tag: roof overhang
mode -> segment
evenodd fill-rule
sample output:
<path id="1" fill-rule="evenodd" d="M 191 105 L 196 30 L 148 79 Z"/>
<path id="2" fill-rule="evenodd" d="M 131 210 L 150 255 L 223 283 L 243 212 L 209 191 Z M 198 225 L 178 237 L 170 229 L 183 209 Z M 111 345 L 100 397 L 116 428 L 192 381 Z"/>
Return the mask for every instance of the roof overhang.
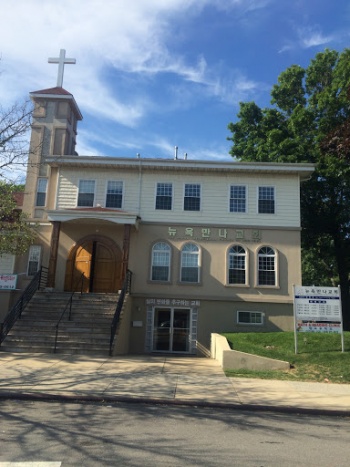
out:
<path id="1" fill-rule="evenodd" d="M 311 176 L 315 169 L 314 164 L 306 163 L 269 163 L 247 162 L 240 162 L 236 161 L 228 162 L 204 161 L 171 159 L 126 158 L 91 156 L 50 156 L 45 158 L 46 162 L 53 167 L 62 167 L 71 168 L 75 167 L 111 169 L 120 169 L 150 171 L 167 171 L 171 172 L 175 171 L 198 172 L 223 172 L 232 174 L 243 173 L 256 173 L 292 175 L 298 175 L 301 180 L 306 180 Z"/>

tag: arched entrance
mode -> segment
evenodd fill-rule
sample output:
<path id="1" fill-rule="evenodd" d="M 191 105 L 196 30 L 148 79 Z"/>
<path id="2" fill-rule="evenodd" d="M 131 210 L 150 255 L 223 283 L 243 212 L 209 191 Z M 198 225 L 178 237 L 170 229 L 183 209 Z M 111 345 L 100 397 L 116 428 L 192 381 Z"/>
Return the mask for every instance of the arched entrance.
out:
<path id="1" fill-rule="evenodd" d="M 117 292 L 121 287 L 121 263 L 122 255 L 120 250 L 112 240 L 102 236 L 88 236 L 79 241 L 72 249 L 69 254 L 66 267 L 65 286 L 65 291 L 72 291 L 76 288 L 82 273 L 84 273 L 83 291 L 93 293 L 110 293 Z"/>

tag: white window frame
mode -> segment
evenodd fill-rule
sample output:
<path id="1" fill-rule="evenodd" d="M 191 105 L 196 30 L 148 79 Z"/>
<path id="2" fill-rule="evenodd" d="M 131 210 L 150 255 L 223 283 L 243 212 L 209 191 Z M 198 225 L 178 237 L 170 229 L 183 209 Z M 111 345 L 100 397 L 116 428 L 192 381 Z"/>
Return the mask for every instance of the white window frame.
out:
<path id="1" fill-rule="evenodd" d="M 257 248 L 256 253 L 256 287 L 263 288 L 279 288 L 279 268 L 278 253 L 277 249 L 273 247 L 270 245 L 261 245 Z M 259 271 L 260 273 L 259 264 L 259 257 L 262 256 L 258 253 L 264 248 L 268 248 L 271 249 L 274 253 L 273 258 L 274 256 L 274 273 L 275 283 L 273 284 L 260 284 L 259 281 Z M 273 256 L 271 255 L 263 255 L 266 256 Z"/>
<path id="2" fill-rule="evenodd" d="M 265 313 L 257 311 L 246 311 L 240 310 L 238 311 L 237 312 L 237 324 L 241 325 L 254 326 L 262 326 L 264 325 L 264 321 Z M 246 322 L 244 321 L 240 321 L 240 314 L 242 313 L 249 314 L 250 318 L 251 318 L 255 316 L 256 318 L 259 314 L 262 322 L 257 322 L 253 319 L 252 321 Z"/>
<path id="3" fill-rule="evenodd" d="M 276 193 L 276 187 L 272 185 L 259 185 L 257 188 L 257 214 L 266 215 L 276 215 L 277 210 Z M 260 212 L 259 202 L 260 200 L 260 189 L 271 189 L 274 191 L 273 192 L 274 212 Z"/>
<path id="4" fill-rule="evenodd" d="M 171 247 L 167 242 L 163 241 L 157 241 L 159 242 L 155 242 L 152 246 L 151 253 L 151 259 L 150 280 L 151 282 L 162 283 L 169 283 L 170 281 L 171 273 L 172 251 Z M 167 252 L 167 258 L 168 264 L 167 266 L 168 270 L 167 279 L 154 279 L 153 276 L 153 267 L 159 266 L 161 265 L 154 265 L 154 253 L 158 251 L 159 252 Z M 166 249 L 159 249 L 155 248 L 159 245 L 163 245 L 167 247 Z"/>
<path id="5" fill-rule="evenodd" d="M 47 193 L 48 179 L 44 177 L 40 177 L 37 181 L 37 186 L 35 202 L 35 206 L 38 207 L 44 207 L 46 206 L 47 198 Z M 38 196 L 40 195 L 44 195 L 44 203 L 42 204 L 38 204 Z M 44 189 L 43 191 L 41 186 L 40 186 L 43 182 L 45 184 Z"/>
<path id="6" fill-rule="evenodd" d="M 34 276 L 38 271 L 40 269 L 42 252 L 42 246 L 40 245 L 31 245 L 29 249 L 28 258 L 27 271 L 27 275 L 30 276 Z M 31 270 L 31 265 L 36 263 L 36 270 L 34 271 Z"/>
<path id="7" fill-rule="evenodd" d="M 229 187 L 229 194 L 228 192 L 229 199 L 228 208 L 228 212 L 232 214 L 242 215 L 247 213 L 248 209 L 248 189 L 247 185 L 241 184 L 230 184 Z M 231 200 L 238 199 L 236 198 L 232 198 L 231 195 L 231 188 L 232 188 L 235 187 L 244 188 L 245 190 L 245 199 L 244 197 L 245 203 L 245 210 L 243 211 L 237 211 L 231 210 Z"/>
<path id="8" fill-rule="evenodd" d="M 95 202 L 96 188 L 96 180 L 92 179 L 80 179 L 78 183 L 78 186 L 77 201 L 76 203 L 77 207 L 87 208 L 86 207 L 93 207 Z M 80 193 L 81 195 L 81 190 L 80 185 L 82 182 L 93 182 L 94 189 L 93 192 L 86 192 L 82 193 L 83 194 L 93 194 L 93 201 L 91 206 L 89 204 L 88 206 L 79 204 L 79 195 Z"/>
<path id="9" fill-rule="evenodd" d="M 247 248 L 246 249 L 243 245 L 236 243 L 230 245 L 227 250 L 226 259 L 226 266 L 227 276 L 226 283 L 228 286 L 237 287 L 243 287 L 248 285 L 249 283 L 249 254 Z M 238 247 L 243 249 L 244 251 L 245 263 L 245 282 L 243 283 L 231 283 L 229 279 L 230 263 L 230 256 L 235 254 L 230 251 L 233 247 Z"/>
<path id="10" fill-rule="evenodd" d="M 190 242 L 186 242 L 182 247 L 180 253 L 180 277 L 179 279 L 181 284 L 199 284 L 201 280 L 201 249 L 196 243 Z M 188 255 L 196 255 L 197 257 L 197 266 L 198 276 L 197 281 L 193 281 L 183 280 L 183 268 L 185 268 L 184 264 L 183 266 L 184 260 L 184 253 Z M 189 246 L 193 246 L 197 248 L 197 250 L 187 251 L 183 251 Z"/>
<path id="11" fill-rule="evenodd" d="M 170 211 L 173 209 L 174 195 L 174 190 L 173 183 L 171 182 L 156 182 L 155 191 L 155 202 L 154 207 L 155 205 L 155 210 L 160 211 Z M 157 207 L 158 191 L 158 187 L 161 185 L 169 185 L 171 188 L 171 204 L 170 209 L 166 209 Z M 166 196 L 164 195 L 158 195 L 161 196 Z"/>
<path id="12" fill-rule="evenodd" d="M 107 180 L 106 187 L 105 200 L 105 204 L 106 208 L 113 209 L 122 209 L 124 204 L 124 182 L 121 180 Z M 109 183 L 116 183 L 121 184 L 121 203 L 120 207 L 107 206 L 108 187 Z"/>
<path id="13" fill-rule="evenodd" d="M 183 189 L 183 211 L 186 212 L 199 212 L 201 211 L 202 199 L 202 189 L 201 184 L 197 183 L 185 183 Z M 185 200 L 188 199 L 192 199 L 190 198 L 199 199 L 199 209 L 185 209 Z M 187 186 L 192 186 L 198 187 L 199 191 L 199 197 L 191 196 L 186 196 L 186 187 L 189 187 Z"/>

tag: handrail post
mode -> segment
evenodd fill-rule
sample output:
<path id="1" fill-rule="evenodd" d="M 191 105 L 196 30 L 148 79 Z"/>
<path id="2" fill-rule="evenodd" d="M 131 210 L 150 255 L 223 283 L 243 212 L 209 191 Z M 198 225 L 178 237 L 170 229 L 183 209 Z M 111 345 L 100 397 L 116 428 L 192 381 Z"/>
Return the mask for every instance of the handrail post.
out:
<path id="1" fill-rule="evenodd" d="M 70 322 L 71 320 L 72 304 L 73 299 L 73 295 L 71 295 L 70 300 L 69 313 L 69 317 L 68 318 Z"/>
<path id="2" fill-rule="evenodd" d="M 23 296 L 22 294 L 20 301 L 20 310 L 18 318 L 21 319 L 21 317 L 23 309 Z"/>
<path id="3" fill-rule="evenodd" d="M 0 323 L 0 346 L 1 348 L 2 340 L 4 326 L 4 323 L 2 323 L 4 322 Z"/>
<path id="4" fill-rule="evenodd" d="M 54 353 L 56 353 L 57 346 L 58 334 L 58 324 L 54 327 L 56 327 L 55 342 L 54 347 Z"/>
<path id="5" fill-rule="evenodd" d="M 85 275 L 83 271 L 81 278 L 81 282 L 80 293 L 81 296 L 83 293 L 83 289 L 84 279 Z"/>
<path id="6" fill-rule="evenodd" d="M 38 285 L 37 290 L 39 290 L 41 285 L 42 268 L 41 266 L 39 271 Z"/>

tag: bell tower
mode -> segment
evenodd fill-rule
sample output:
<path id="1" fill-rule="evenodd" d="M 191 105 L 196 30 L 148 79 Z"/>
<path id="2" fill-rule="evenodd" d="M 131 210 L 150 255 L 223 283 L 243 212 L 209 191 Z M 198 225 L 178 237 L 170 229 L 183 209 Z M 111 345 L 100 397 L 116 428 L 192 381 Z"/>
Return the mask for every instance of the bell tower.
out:
<path id="1" fill-rule="evenodd" d="M 75 59 L 65 58 L 65 49 L 61 49 L 59 58 L 49 58 L 49 63 L 55 63 L 59 64 L 57 82 L 57 87 L 31 92 L 30 97 L 34 105 L 32 126 L 26 183 L 25 196 L 22 210 L 32 219 L 38 220 L 46 217 L 45 213 L 47 208 L 53 208 L 54 199 L 50 195 L 49 178 L 53 184 L 56 177 L 50 177 L 50 168 L 45 162 L 45 156 L 78 155 L 75 151 L 78 121 L 82 120 L 82 116 L 73 96 L 62 87 L 64 68 L 64 64 L 75 64 Z"/>

